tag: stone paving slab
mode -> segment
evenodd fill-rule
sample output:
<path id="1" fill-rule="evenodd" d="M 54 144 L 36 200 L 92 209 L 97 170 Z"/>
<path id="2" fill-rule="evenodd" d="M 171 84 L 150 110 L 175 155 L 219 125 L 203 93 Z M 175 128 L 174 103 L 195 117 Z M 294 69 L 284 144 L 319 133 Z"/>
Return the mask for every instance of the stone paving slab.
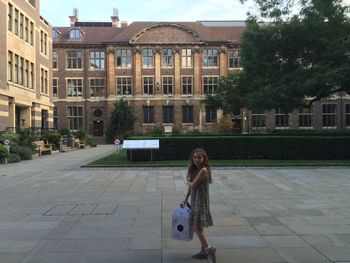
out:
<path id="1" fill-rule="evenodd" d="M 199 250 L 200 244 L 196 238 L 190 242 L 171 240 L 171 215 L 182 200 L 186 190 L 185 177 L 187 168 L 79 168 L 83 164 L 112 152 L 114 147 L 106 145 L 67 153 L 43 156 L 34 160 L 0 166 L 0 263 L 11 263 L 102 262 L 145 263 L 200 262 L 190 257 Z M 206 230 L 210 243 L 217 247 L 218 262 L 261 263 L 324 263 L 350 263 L 350 168 L 249 168 L 214 167 L 213 172 L 214 183 L 210 187 L 211 207 L 215 225 Z"/>

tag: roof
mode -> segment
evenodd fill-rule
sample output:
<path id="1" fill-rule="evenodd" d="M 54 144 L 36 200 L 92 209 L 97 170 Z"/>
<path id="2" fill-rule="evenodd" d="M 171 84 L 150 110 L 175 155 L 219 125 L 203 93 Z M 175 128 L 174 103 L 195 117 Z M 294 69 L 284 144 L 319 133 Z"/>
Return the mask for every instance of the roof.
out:
<path id="1" fill-rule="evenodd" d="M 245 31 L 245 26 L 241 24 L 221 21 L 173 22 L 158 22 L 134 22 L 125 27 L 114 27 L 108 26 L 90 27 L 86 26 L 74 27 L 59 27 L 55 28 L 62 34 L 57 39 L 53 39 L 55 44 L 92 44 L 115 43 L 142 43 L 160 43 L 204 43 L 217 42 L 239 44 L 241 34 Z M 74 28 L 79 28 L 84 34 L 80 40 L 69 40 L 69 31 Z M 87 23 L 80 23 L 80 25 L 90 25 Z M 209 27 L 205 25 L 209 23 Z"/>

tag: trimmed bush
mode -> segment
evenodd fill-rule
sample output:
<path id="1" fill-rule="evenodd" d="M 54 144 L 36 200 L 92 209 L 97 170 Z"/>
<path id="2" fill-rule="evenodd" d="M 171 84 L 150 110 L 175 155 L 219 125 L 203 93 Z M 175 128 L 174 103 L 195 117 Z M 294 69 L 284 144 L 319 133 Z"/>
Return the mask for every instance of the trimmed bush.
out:
<path id="1" fill-rule="evenodd" d="M 54 145 L 55 150 L 59 149 L 60 142 L 62 135 L 57 131 L 45 131 L 42 133 L 41 140 L 47 141 L 49 143 Z"/>
<path id="2" fill-rule="evenodd" d="M 14 163 L 19 162 L 21 161 L 21 157 L 17 154 L 10 154 L 8 158 L 7 157 L 8 163 Z"/>
<path id="3" fill-rule="evenodd" d="M 210 159 L 230 160 L 239 159 L 278 159 L 282 160 L 295 159 L 304 160 L 350 159 L 350 137 L 341 137 L 281 136 L 221 136 L 219 137 L 202 136 L 198 137 L 160 137 L 160 150 L 153 150 L 153 160 L 184 160 L 188 159 L 191 151 L 195 148 L 200 147 L 206 150 Z M 132 157 L 133 161 L 144 160 L 150 160 L 150 150 L 132 150 Z M 130 154 L 128 150 L 128 159 L 130 159 Z M 158 139 L 151 136 L 149 139 Z"/>
<path id="4" fill-rule="evenodd" d="M 31 160 L 32 158 L 33 151 L 30 147 L 24 146 L 22 146 L 18 148 L 18 153 L 17 153 L 21 158 L 21 160 Z"/>

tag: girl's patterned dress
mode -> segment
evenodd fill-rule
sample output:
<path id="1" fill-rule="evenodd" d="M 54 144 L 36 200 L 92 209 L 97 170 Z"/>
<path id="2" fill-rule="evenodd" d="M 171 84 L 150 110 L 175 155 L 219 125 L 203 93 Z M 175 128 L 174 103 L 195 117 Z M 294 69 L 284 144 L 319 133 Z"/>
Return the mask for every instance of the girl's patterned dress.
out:
<path id="1" fill-rule="evenodd" d="M 202 182 L 196 189 L 191 189 L 191 212 L 189 220 L 190 225 L 193 225 L 197 227 L 208 227 L 213 225 L 213 222 L 212 217 L 210 212 L 209 201 L 209 182 L 208 178 Z"/>

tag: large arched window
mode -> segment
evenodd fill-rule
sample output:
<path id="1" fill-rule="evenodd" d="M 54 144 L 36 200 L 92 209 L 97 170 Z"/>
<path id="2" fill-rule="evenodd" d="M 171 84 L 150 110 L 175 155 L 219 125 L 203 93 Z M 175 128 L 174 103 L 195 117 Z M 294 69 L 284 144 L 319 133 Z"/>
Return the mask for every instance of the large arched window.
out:
<path id="1" fill-rule="evenodd" d="M 81 37 L 81 31 L 78 29 L 72 29 L 69 34 L 70 39 L 80 39 Z"/>

